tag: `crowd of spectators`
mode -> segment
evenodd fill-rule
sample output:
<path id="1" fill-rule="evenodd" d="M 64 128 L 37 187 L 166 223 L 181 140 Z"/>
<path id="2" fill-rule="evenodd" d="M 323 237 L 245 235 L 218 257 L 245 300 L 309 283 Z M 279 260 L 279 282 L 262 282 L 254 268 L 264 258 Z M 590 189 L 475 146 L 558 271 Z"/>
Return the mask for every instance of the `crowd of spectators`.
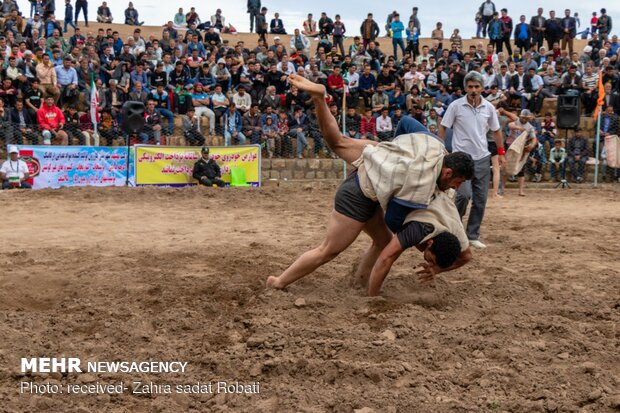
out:
<path id="1" fill-rule="evenodd" d="M 354 28 L 345 26 L 341 16 L 322 13 L 317 22 L 310 13 L 298 28 L 285 28 L 277 12 L 269 21 L 267 8 L 259 1 L 248 0 L 251 28 L 259 36 L 255 45 L 221 38 L 221 34 L 236 31 L 226 20 L 220 9 L 203 21 L 193 6 L 187 14 L 182 9 L 163 26 L 161 34 L 143 37 L 138 11 L 129 3 L 123 22 L 136 28 L 127 39 L 111 28 L 81 32 L 79 13 L 88 27 L 88 3 L 84 0 L 66 0 L 63 25 L 56 19 L 54 1 L 32 1 L 29 19 L 23 16 L 14 0 L 4 0 L 0 9 L 0 61 L 2 65 L 0 92 L 0 135 L 7 143 L 112 144 L 129 139 L 120 132 L 122 104 L 129 100 L 144 102 L 146 126 L 136 141 L 166 144 L 168 137 L 176 133 L 174 118 L 180 117 L 184 137 L 190 145 L 204 145 L 208 137 L 223 145 L 250 143 L 263 145 L 266 156 L 332 156 L 323 142 L 309 96 L 288 85 L 287 76 L 293 72 L 326 85 L 331 111 L 350 137 L 390 141 L 402 116 L 412 116 L 436 133 L 446 107 L 463 95 L 465 74 L 476 70 L 484 77 L 484 96 L 496 107 L 517 114 L 528 109 L 545 156 L 540 164 L 549 163 L 559 152 L 565 153 L 567 164 L 580 164 L 581 158 L 568 144 L 556 149 L 556 128 L 543 128 L 556 120 L 541 122 L 544 100 L 563 95 L 579 95 L 586 115 L 591 115 L 597 103 L 599 74 L 605 84 L 604 109 L 601 136 L 617 134 L 620 109 L 620 82 L 618 78 L 620 43 L 612 31 L 612 20 L 603 8 L 587 29 L 588 46 L 576 51 L 573 40 L 578 34 L 578 18 L 567 9 L 561 18 L 540 8 L 533 17 L 520 16 L 515 26 L 506 9 L 498 10 L 492 1 L 486 0 L 479 8 L 477 18 L 480 34 L 489 38 L 465 49 L 458 28 L 445 40 L 441 21 L 432 30 L 430 44 L 421 44 L 421 27 L 416 6 L 409 17 L 402 18 L 396 10 L 388 15 L 385 26 L 387 38 L 379 39 L 381 29 L 372 13 Z M 92 84 L 98 89 L 98 134 L 94 136 L 89 103 Z M 105 1 L 97 9 L 97 21 L 109 24 L 115 20 Z M 291 31 L 290 42 L 284 43 L 279 36 Z M 344 39 L 352 36 L 353 42 L 345 49 Z M 554 164 L 558 178 L 563 170 Z M 573 173 L 576 181 L 584 174 Z"/>

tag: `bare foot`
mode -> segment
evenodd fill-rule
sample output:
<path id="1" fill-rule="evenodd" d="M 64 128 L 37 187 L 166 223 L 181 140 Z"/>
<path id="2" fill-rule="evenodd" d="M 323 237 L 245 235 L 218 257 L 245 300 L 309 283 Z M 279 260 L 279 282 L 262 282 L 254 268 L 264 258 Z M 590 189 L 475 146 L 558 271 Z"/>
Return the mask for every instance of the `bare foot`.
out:
<path id="1" fill-rule="evenodd" d="M 493 198 L 497 199 L 501 199 L 504 197 L 498 193 L 494 193 L 493 196 Z"/>
<path id="2" fill-rule="evenodd" d="M 525 197 L 526 196 L 525 193 L 519 193 L 518 196 Z"/>
<path id="3" fill-rule="evenodd" d="M 311 95 L 324 97 L 326 91 L 325 86 L 311 81 L 310 80 L 296 74 L 292 74 L 288 76 L 288 80 L 291 85 L 295 85 L 299 89 L 305 91 Z"/>
<path id="4" fill-rule="evenodd" d="M 266 283 L 266 287 L 271 288 L 277 289 L 281 289 L 285 287 L 281 285 L 280 284 L 278 277 L 270 276 L 269 276 Z"/>

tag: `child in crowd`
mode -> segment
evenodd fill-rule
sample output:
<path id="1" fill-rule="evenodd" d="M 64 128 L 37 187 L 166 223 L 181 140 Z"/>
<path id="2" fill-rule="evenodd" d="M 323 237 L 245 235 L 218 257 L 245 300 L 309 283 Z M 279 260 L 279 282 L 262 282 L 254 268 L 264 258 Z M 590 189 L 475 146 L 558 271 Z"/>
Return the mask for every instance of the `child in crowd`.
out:
<path id="1" fill-rule="evenodd" d="M 279 147 L 279 137 L 278 133 L 279 131 L 278 126 L 273 123 L 273 118 L 268 116 L 265 120 L 265 124 L 262 128 L 262 141 L 266 143 L 266 146 L 269 158 L 273 158 L 276 146 L 276 139 L 278 142 Z"/>
<path id="2" fill-rule="evenodd" d="M 420 55 L 419 48 L 419 34 L 417 28 L 413 27 L 414 23 L 415 22 L 411 21 L 408 28 L 406 29 L 407 43 L 407 47 L 406 52 L 415 60 Z"/>
<path id="3" fill-rule="evenodd" d="M 451 46 L 456 46 L 457 50 L 461 50 L 463 46 L 463 43 L 462 38 L 459 33 L 460 33 L 460 31 L 457 27 L 456 29 L 454 29 L 453 33 L 450 38 L 451 44 Z"/>
<path id="4" fill-rule="evenodd" d="M 431 37 L 433 40 L 437 40 L 439 43 L 439 50 L 443 49 L 443 45 L 442 43 L 444 39 L 444 34 L 442 28 L 442 24 L 441 22 L 437 22 L 436 27 L 432 32 Z"/>
<path id="5" fill-rule="evenodd" d="M 554 147 L 551 149 L 549 158 L 551 179 L 558 182 L 565 179 L 565 173 L 566 151 L 562 146 L 562 141 L 558 139 L 554 143 Z"/>
<path id="6" fill-rule="evenodd" d="M 364 116 L 362 116 L 360 130 L 360 135 L 364 138 L 372 140 L 377 140 L 376 122 L 372 115 L 372 111 L 370 108 L 365 110 Z"/>
<path id="7" fill-rule="evenodd" d="M 557 129 L 556 124 L 551 114 L 552 113 L 547 112 L 541 126 L 541 134 L 539 138 L 539 143 L 544 146 L 545 142 L 549 142 L 549 150 L 554 147 L 555 137 L 556 139 Z"/>
<path id="8" fill-rule="evenodd" d="M 276 156 L 285 156 L 292 157 L 292 148 L 290 139 L 289 134 L 289 127 L 288 123 L 289 119 L 287 114 L 285 110 L 281 110 L 277 121 L 278 135 L 278 139 L 274 142 L 276 142 L 275 152 Z"/>

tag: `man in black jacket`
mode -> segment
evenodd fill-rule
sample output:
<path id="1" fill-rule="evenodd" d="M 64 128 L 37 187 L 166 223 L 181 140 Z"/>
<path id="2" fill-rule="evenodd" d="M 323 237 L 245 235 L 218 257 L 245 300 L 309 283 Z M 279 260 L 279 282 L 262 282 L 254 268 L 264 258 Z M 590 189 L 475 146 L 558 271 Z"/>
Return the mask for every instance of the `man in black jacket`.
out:
<path id="1" fill-rule="evenodd" d="M 531 44 L 530 40 L 532 37 L 532 32 L 529 24 L 525 23 L 525 16 L 521 14 L 520 18 L 520 22 L 515 27 L 514 36 L 515 42 L 515 46 L 519 48 L 519 54 L 523 55 L 524 51 L 526 52 L 530 50 L 530 46 Z"/>
<path id="2" fill-rule="evenodd" d="M 367 19 L 363 21 L 360 28 L 360 32 L 362 36 L 363 42 L 363 47 L 366 48 L 371 41 L 374 41 L 379 34 L 379 28 L 378 24 L 374 21 L 372 12 L 367 14 Z"/>
<path id="3" fill-rule="evenodd" d="M 559 43 L 562 37 L 563 33 L 562 24 L 560 20 L 556 18 L 555 11 L 550 11 L 550 16 L 545 22 L 545 37 L 547 41 L 548 46 L 548 50 L 552 50 L 555 42 Z"/>
<path id="4" fill-rule="evenodd" d="M 521 99 L 521 109 L 527 108 L 528 101 L 532 90 L 531 79 L 525 72 L 523 64 L 517 64 L 517 74 L 513 75 L 511 81 L 511 85 L 509 95 L 512 99 L 516 97 Z"/>
<path id="5" fill-rule="evenodd" d="M 215 185 L 219 187 L 225 187 L 225 182 L 220 179 L 221 175 L 221 171 L 215 160 L 211 159 L 209 153 L 209 148 L 205 146 L 201 151 L 202 158 L 195 163 L 193 170 L 193 178 L 197 180 L 201 184 L 209 187 Z"/>
<path id="6" fill-rule="evenodd" d="M 571 16 L 571 12 L 570 9 L 565 9 L 565 17 L 561 20 L 562 28 L 561 49 L 564 50 L 568 43 L 569 53 L 569 57 L 573 52 L 573 42 L 576 35 L 576 22 L 575 18 Z"/>
<path id="7" fill-rule="evenodd" d="M 543 15 L 543 9 L 538 7 L 537 15 L 532 17 L 530 21 L 530 26 L 532 33 L 532 44 L 536 44 L 538 51 L 543 45 L 544 35 L 545 29 L 546 19 Z"/>
<path id="8" fill-rule="evenodd" d="M 24 144 L 23 138 L 26 137 L 30 144 L 39 145 L 39 137 L 35 131 L 36 127 L 34 119 L 28 110 L 24 109 L 24 104 L 22 99 L 17 99 L 14 107 L 10 112 L 10 120 L 14 127 L 14 133 L 13 135 L 16 139 L 17 144 L 21 145 Z"/>

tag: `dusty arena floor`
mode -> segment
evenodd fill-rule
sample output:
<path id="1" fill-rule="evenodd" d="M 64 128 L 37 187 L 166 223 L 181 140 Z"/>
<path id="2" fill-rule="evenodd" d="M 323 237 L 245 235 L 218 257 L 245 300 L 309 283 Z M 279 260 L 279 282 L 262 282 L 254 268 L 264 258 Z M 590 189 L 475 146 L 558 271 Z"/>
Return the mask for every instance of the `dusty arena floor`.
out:
<path id="1" fill-rule="evenodd" d="M 411 274 L 422 255 L 409 251 L 399 260 L 385 284 L 383 298 L 369 299 L 349 283 L 350 270 L 369 241 L 364 235 L 348 251 L 313 275 L 281 292 L 264 290 L 266 276 L 280 273 L 297 255 L 321 241 L 335 188 L 301 186 L 255 190 L 173 189 L 70 189 L 0 194 L 2 209 L 0 275 L 0 412 L 472 412 L 605 412 L 620 409 L 620 189 L 529 190 L 527 198 L 510 197 L 490 201 L 482 237 L 491 247 L 476 254 L 473 263 L 458 271 L 440 276 L 433 287 L 418 284 Z M 21 357 L 77 357 L 84 361 L 187 361 L 186 373 L 88 373 L 23 375 L 19 370 Z M 19 394 L 22 381 L 67 388 L 72 384 L 125 384 L 128 388 L 120 394 Z M 173 394 L 135 394 L 136 382 L 172 385 Z M 260 393 L 217 393 L 216 382 L 243 383 Z M 198 384 L 213 383 L 212 393 L 176 393 L 173 387 Z"/>

